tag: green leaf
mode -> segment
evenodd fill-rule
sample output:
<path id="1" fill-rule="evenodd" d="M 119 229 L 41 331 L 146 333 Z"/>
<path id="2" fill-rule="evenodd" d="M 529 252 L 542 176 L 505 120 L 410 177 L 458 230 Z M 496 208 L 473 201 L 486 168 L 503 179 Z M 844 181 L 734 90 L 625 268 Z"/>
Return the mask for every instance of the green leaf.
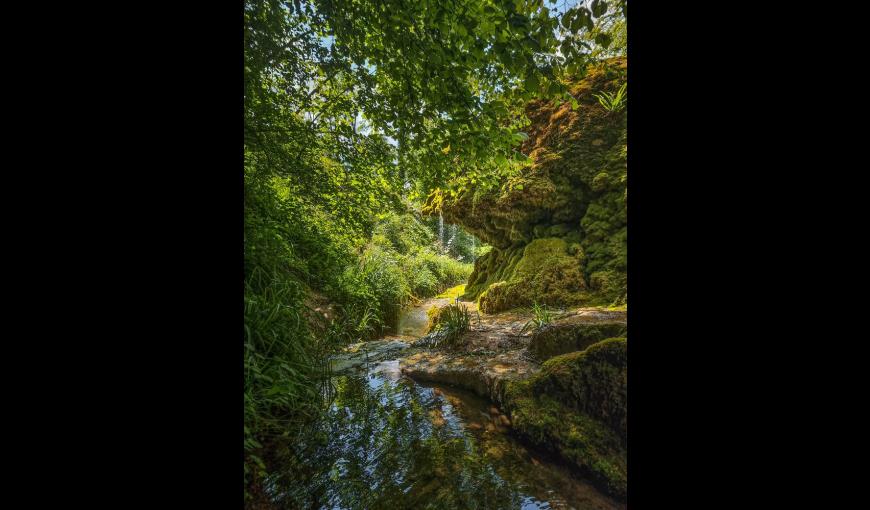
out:
<path id="1" fill-rule="evenodd" d="M 527 75 L 525 82 L 525 90 L 529 92 L 533 92 L 534 93 L 539 91 L 540 86 L 539 79 L 536 72 L 534 71 Z"/>
<path id="2" fill-rule="evenodd" d="M 595 42 L 604 48 L 607 49 L 611 43 L 612 39 L 610 35 L 606 33 L 599 33 L 595 38 Z"/>
<path id="3" fill-rule="evenodd" d="M 607 12 L 608 6 L 606 2 L 601 0 L 593 0 L 591 3 L 591 7 L 592 13 L 596 18 L 600 17 Z"/>
<path id="4" fill-rule="evenodd" d="M 572 19 L 576 16 L 576 11 L 572 10 L 565 13 L 560 20 L 562 25 L 566 29 L 570 29 Z"/>

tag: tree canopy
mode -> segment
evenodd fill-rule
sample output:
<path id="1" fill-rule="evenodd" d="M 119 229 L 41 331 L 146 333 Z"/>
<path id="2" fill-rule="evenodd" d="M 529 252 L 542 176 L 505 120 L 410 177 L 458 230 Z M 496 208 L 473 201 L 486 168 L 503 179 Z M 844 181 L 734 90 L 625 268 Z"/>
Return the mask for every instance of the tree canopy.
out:
<path id="1" fill-rule="evenodd" d="M 245 145 L 271 153 L 272 164 L 289 173 L 319 147 L 329 146 L 329 157 L 350 169 L 378 168 L 384 183 L 409 181 L 418 195 L 458 177 L 494 180 L 521 167 L 526 159 L 515 149 L 524 138 L 522 109 L 527 100 L 537 97 L 571 100 L 563 79 L 583 72 L 589 59 L 606 52 L 614 40 L 624 43 L 624 37 L 610 33 L 624 27 L 625 2 L 556 2 L 537 0 L 398 0 L 312 1 L 248 0 L 245 6 Z M 328 183 L 314 175 L 298 176 L 310 186 Z M 393 162 L 398 163 L 391 173 L 385 169 Z"/>

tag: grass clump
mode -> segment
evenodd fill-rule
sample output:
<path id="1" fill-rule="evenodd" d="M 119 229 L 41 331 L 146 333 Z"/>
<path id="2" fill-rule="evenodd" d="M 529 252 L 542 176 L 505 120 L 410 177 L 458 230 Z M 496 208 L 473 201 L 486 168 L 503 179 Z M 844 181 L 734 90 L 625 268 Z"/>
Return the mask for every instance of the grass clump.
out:
<path id="1" fill-rule="evenodd" d="M 603 91 L 599 94 L 593 94 L 598 100 L 601 105 L 609 112 L 618 112 L 625 108 L 627 101 L 627 96 L 626 92 L 627 86 L 627 81 L 614 94 Z"/>
<path id="2" fill-rule="evenodd" d="M 539 330 L 545 326 L 552 323 L 554 319 L 553 315 L 546 305 L 541 305 L 536 301 L 534 301 L 532 309 L 533 314 L 533 318 L 526 323 L 520 332 L 520 335 L 530 329 L 535 330 Z"/>
<path id="3" fill-rule="evenodd" d="M 444 347 L 451 349 L 457 347 L 462 334 L 469 330 L 470 322 L 470 314 L 466 305 L 462 304 L 451 304 L 436 310 L 433 314 L 431 308 L 429 314 L 431 327 L 434 329 L 423 339 L 423 344 L 430 348 Z"/>

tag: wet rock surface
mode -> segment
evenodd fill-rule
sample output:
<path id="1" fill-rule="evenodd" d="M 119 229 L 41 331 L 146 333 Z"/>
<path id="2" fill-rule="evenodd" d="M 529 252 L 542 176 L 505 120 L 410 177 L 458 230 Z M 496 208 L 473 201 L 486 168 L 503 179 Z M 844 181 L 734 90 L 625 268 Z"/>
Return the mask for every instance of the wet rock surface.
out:
<path id="1" fill-rule="evenodd" d="M 625 370 L 624 343 L 606 348 L 606 354 L 586 355 L 590 349 L 595 353 L 610 337 L 626 336 L 627 312 L 597 308 L 579 308 L 558 312 L 553 322 L 537 330 L 524 331 L 532 312 L 519 310 L 492 315 L 480 314 L 473 303 L 464 303 L 472 313 L 471 327 L 462 337 L 461 347 L 451 350 L 412 349 L 398 362 L 401 373 L 416 380 L 446 384 L 463 389 L 490 400 L 500 409 L 492 426 L 503 427 L 539 446 L 554 452 L 592 478 L 601 489 L 622 499 L 626 493 L 625 426 Z"/>
<path id="2" fill-rule="evenodd" d="M 574 315 L 556 323 L 548 325 L 535 332 L 531 339 L 529 346 L 529 353 L 537 360 L 542 362 L 559 355 L 577 351 L 581 351 L 596 343 L 608 338 L 625 336 L 627 331 L 627 323 L 624 312 L 619 313 L 607 312 L 590 312 Z"/>
<path id="3" fill-rule="evenodd" d="M 540 363 L 558 354 L 581 350 L 598 341 L 615 336 L 624 336 L 627 328 L 627 312 L 594 308 L 576 308 L 558 313 L 554 322 L 538 331 L 522 331 L 532 317 L 530 311 L 518 310 L 492 315 L 480 314 L 474 302 L 462 302 L 472 314 L 470 329 L 463 335 L 461 348 L 457 350 L 419 350 L 407 354 L 400 364 L 402 372 L 416 379 L 448 383 L 468 389 L 497 402 L 501 401 L 504 384 L 508 381 L 525 378 L 540 369 Z"/>
<path id="4" fill-rule="evenodd" d="M 526 355 L 532 334 L 521 330 L 530 317 L 523 311 L 479 317 L 472 303 L 472 329 L 463 336 L 463 348 L 454 352 L 428 349 L 414 336 L 397 336 L 351 345 L 333 358 L 334 373 L 330 383 L 334 396 L 326 419 L 305 441 L 294 440 L 288 445 L 287 462 L 303 463 L 310 468 L 309 479 L 275 477 L 270 483 L 273 491 L 294 508 L 381 508 L 387 502 L 397 508 L 424 508 L 436 499 L 443 508 L 496 508 L 600 510 L 625 509 L 625 503 L 615 499 L 547 444 L 521 440 L 513 433 L 517 424 L 503 397 L 509 386 L 541 370 L 541 366 Z M 430 301 L 409 312 L 411 329 L 420 332 L 419 324 L 431 306 L 444 306 L 447 301 Z"/>
<path id="5" fill-rule="evenodd" d="M 358 343 L 349 345 L 340 353 L 333 356 L 331 360 L 331 369 L 334 374 L 340 374 L 355 370 L 363 370 L 369 365 L 397 357 L 403 351 L 408 348 L 414 339 L 410 337 L 387 337 L 379 340 Z"/>

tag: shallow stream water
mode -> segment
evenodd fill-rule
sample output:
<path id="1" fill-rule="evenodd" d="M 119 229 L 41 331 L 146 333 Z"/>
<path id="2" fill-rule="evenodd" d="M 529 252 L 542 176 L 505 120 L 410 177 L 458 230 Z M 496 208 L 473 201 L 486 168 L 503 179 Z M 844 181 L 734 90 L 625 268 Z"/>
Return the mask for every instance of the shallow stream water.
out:
<path id="1" fill-rule="evenodd" d="M 327 388 L 331 401 L 323 415 L 301 437 L 288 440 L 276 457 L 287 466 L 267 484 L 266 490 L 284 508 L 351 509 L 450 509 L 469 508 L 492 509 L 615 509 L 626 507 L 600 493 L 570 469 L 543 453 L 527 447 L 512 437 L 500 422 L 499 413 L 489 402 L 471 393 L 450 387 L 418 383 L 400 374 L 398 353 L 394 359 L 368 364 L 346 374 L 332 377 Z M 433 304 L 431 300 L 405 313 L 398 329 L 400 334 L 418 337 L 425 329 L 426 309 Z"/>

